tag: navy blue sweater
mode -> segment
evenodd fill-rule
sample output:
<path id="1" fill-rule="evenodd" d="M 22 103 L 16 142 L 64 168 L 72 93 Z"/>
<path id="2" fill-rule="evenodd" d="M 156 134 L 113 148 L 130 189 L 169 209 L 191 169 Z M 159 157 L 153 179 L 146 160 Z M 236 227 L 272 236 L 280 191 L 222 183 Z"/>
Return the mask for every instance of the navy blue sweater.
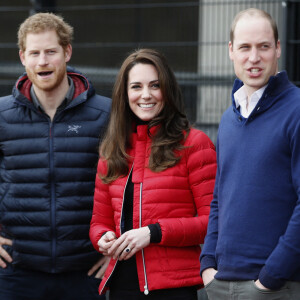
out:
<path id="1" fill-rule="evenodd" d="M 217 146 L 218 169 L 207 234 L 201 258 L 201 272 L 207 268 L 212 267 L 218 270 L 216 278 L 222 280 L 254 280 L 259 279 L 264 286 L 271 289 L 280 288 L 286 280 L 300 281 L 300 128 L 300 90 L 288 81 L 286 72 L 282 72 L 270 78 L 269 83 L 264 93 L 248 119 L 243 118 L 235 105 L 233 95 L 243 84 L 240 80 L 236 80 L 232 92 L 233 105 L 225 112 L 220 123 Z"/>
<path id="2" fill-rule="evenodd" d="M 7 247 L 13 258 L 13 264 L 28 269 L 54 273 L 76 270 L 87 270 L 99 259 L 99 255 L 93 248 L 89 238 L 89 225 L 92 213 L 94 188 L 94 182 L 98 157 L 99 138 L 106 126 L 109 116 L 111 99 L 97 95 L 88 80 L 78 72 L 69 68 L 67 73 L 73 80 L 75 87 L 75 94 L 73 100 L 61 111 L 57 112 L 52 122 L 46 114 L 36 108 L 29 98 L 31 83 L 25 74 L 21 76 L 14 88 L 12 95 L 0 98 L 0 212 L 1 236 L 13 239 L 13 247 Z"/>

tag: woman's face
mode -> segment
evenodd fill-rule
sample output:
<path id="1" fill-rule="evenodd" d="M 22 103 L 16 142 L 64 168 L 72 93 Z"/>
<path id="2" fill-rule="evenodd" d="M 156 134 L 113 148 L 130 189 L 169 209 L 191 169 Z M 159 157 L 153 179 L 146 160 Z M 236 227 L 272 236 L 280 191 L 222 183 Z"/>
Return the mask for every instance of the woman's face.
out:
<path id="1" fill-rule="evenodd" d="M 153 65 L 149 64 L 145 64 L 139 63 L 132 68 L 129 72 L 128 77 L 127 94 L 128 92 L 129 105 L 133 113 L 140 119 L 144 121 L 149 121 L 151 120 L 160 113 L 164 105 L 164 103 L 158 79 L 158 74 L 156 69 Z"/>

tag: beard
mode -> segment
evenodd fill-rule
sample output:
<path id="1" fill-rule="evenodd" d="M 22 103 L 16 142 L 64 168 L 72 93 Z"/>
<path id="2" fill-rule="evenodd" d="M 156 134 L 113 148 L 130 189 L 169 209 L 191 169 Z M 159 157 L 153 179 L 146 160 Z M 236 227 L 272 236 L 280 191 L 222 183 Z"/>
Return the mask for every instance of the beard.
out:
<path id="1" fill-rule="evenodd" d="M 66 64 L 64 64 L 60 66 L 60 67 L 53 70 L 44 70 L 42 69 L 37 72 L 32 70 L 28 68 L 26 68 L 27 75 L 29 79 L 37 89 L 38 89 L 45 92 L 50 92 L 58 88 L 62 83 L 66 75 Z M 51 77 L 48 79 L 43 79 L 42 76 L 38 75 L 38 72 L 49 72 L 47 71 L 52 71 Z"/>

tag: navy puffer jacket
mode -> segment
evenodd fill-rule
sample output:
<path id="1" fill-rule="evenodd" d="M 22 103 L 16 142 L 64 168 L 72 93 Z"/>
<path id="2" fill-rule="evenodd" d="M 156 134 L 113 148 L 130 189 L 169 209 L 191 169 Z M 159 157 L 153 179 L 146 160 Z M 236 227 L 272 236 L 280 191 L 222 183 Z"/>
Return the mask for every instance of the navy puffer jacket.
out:
<path id="1" fill-rule="evenodd" d="M 111 103 L 110 99 L 97 95 L 88 80 L 74 69 L 68 68 L 68 74 L 73 80 L 75 87 L 75 93 L 74 98 L 63 111 L 57 113 L 52 122 L 48 116 L 37 109 L 30 100 L 30 89 L 31 83 L 25 74 L 21 76 L 13 90 L 13 95 L 0 98 L 0 218 L 1 230 L 0 235 L 13 240 L 13 247 L 7 247 L 13 258 L 13 264 L 25 268 L 52 273 L 76 270 L 87 270 L 99 259 L 99 255 L 94 249 L 89 239 L 89 224 L 91 217 L 93 205 L 94 184 L 98 157 L 99 138 L 107 125 Z"/>

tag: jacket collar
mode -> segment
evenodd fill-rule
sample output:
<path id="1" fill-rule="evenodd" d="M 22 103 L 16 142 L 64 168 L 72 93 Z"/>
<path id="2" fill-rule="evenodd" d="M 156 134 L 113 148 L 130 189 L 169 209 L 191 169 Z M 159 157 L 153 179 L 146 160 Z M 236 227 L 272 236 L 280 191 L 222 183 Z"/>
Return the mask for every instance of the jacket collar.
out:
<path id="1" fill-rule="evenodd" d="M 159 129 L 162 126 L 160 125 L 153 126 L 150 128 L 149 129 L 148 124 L 145 124 L 137 125 L 137 127 L 135 123 L 133 123 L 133 127 L 134 129 L 130 139 L 131 143 L 131 147 L 134 147 L 135 142 L 138 140 L 140 140 L 140 141 L 149 139 L 156 134 Z"/>
<path id="2" fill-rule="evenodd" d="M 80 103 L 85 101 L 91 96 L 96 93 L 88 79 L 84 76 L 78 71 L 71 67 L 67 67 L 67 74 L 72 78 L 74 85 L 74 89 L 75 87 L 74 93 L 73 100 L 80 96 L 81 96 L 79 101 Z M 13 96 L 19 101 L 25 104 L 32 101 L 30 93 L 30 88 L 31 90 L 32 83 L 25 72 L 17 81 L 13 89 Z"/>

